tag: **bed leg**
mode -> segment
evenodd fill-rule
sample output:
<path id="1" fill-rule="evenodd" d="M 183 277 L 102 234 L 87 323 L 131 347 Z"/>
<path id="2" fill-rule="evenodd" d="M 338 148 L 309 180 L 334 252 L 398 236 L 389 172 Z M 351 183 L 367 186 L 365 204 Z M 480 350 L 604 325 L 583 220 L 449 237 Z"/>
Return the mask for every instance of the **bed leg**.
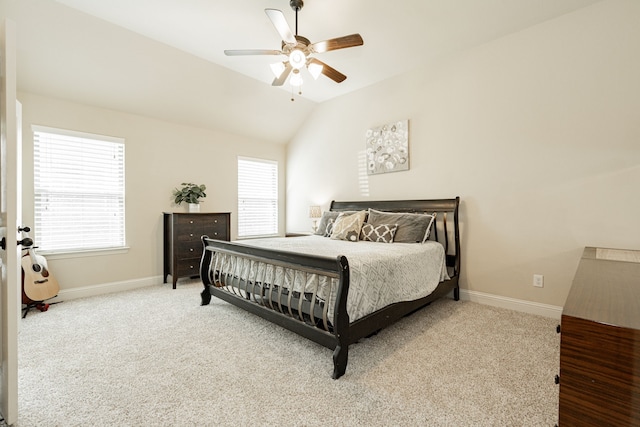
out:
<path id="1" fill-rule="evenodd" d="M 346 368 L 348 359 L 348 346 L 343 347 L 337 346 L 334 351 L 333 356 L 334 365 L 334 369 L 332 377 L 333 379 L 337 379 L 342 376 L 346 372 Z"/>
<path id="2" fill-rule="evenodd" d="M 201 301 L 202 299 L 201 305 L 207 305 L 210 303 L 211 297 L 212 297 L 208 286 L 206 284 L 205 287 L 203 291 L 201 293 Z"/>
<path id="3" fill-rule="evenodd" d="M 460 290 L 458 286 L 456 286 L 453 290 L 453 296 L 455 301 L 459 301 L 460 299 Z"/>

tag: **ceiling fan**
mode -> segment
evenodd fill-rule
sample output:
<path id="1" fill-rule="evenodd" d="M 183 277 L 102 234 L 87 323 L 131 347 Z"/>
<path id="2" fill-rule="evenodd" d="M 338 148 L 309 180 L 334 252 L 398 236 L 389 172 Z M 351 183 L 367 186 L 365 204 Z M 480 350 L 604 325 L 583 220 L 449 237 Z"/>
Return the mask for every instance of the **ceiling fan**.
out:
<path id="1" fill-rule="evenodd" d="M 358 33 L 319 42 L 312 43 L 305 37 L 298 35 L 298 13 L 303 7 L 303 0 L 290 0 L 290 5 L 296 16 L 295 35 L 291 30 L 282 12 L 276 9 L 265 9 L 265 12 L 279 34 L 282 40 L 281 50 L 225 50 L 224 53 L 228 56 L 255 55 L 283 55 L 287 57 L 284 61 L 271 64 L 272 71 L 276 76 L 272 83 L 273 86 L 282 86 L 290 74 L 291 76 L 289 83 L 293 86 L 302 86 L 303 80 L 300 71 L 306 68 L 315 80 L 322 74 L 338 83 L 344 81 L 347 76 L 314 57 L 314 54 L 363 45 L 363 39 Z"/>

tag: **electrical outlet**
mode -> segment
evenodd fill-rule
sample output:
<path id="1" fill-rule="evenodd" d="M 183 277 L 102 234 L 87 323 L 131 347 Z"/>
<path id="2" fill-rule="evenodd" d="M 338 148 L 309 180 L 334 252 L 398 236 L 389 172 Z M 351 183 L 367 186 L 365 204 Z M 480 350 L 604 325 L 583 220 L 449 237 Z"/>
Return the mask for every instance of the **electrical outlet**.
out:
<path id="1" fill-rule="evenodd" d="M 540 274 L 534 274 L 533 277 L 533 286 L 542 288 L 544 285 L 544 276 Z"/>

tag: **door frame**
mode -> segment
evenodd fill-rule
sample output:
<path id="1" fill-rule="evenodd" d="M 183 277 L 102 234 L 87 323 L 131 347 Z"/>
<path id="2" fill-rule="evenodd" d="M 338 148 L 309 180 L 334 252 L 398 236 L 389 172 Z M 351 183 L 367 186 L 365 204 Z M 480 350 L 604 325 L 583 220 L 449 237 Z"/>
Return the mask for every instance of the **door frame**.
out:
<path id="1" fill-rule="evenodd" d="M 0 25 L 0 133 L 2 150 L 0 154 L 1 169 L 0 184 L 2 188 L 0 192 L 0 228 L 4 229 L 6 251 L 2 251 L 2 263 L 0 283 L 2 287 L 0 294 L 0 318 L 2 366 L 0 384 L 0 409 L 7 425 L 16 424 L 18 417 L 18 331 L 20 319 L 21 295 L 21 246 L 16 243 L 22 238 L 18 229 L 22 224 L 22 193 L 21 188 L 22 170 L 21 123 L 21 107 L 17 101 L 17 67 L 16 24 L 6 18 Z"/>

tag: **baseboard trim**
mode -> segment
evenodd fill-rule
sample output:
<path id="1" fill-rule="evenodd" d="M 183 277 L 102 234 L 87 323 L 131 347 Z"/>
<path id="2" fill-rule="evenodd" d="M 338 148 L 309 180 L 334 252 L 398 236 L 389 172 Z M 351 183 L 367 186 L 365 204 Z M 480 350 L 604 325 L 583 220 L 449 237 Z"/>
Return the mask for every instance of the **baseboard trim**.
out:
<path id="1" fill-rule="evenodd" d="M 555 306 L 522 300 L 475 291 L 460 289 L 460 297 L 462 300 L 475 302 L 486 305 L 503 308 L 556 319 L 561 319 L 562 307 Z M 57 296 L 46 302 L 57 302 L 100 295 L 117 292 L 131 290 L 149 286 L 163 284 L 163 276 L 154 276 L 146 278 L 100 284 L 75 288 L 61 290 Z"/>
<path id="2" fill-rule="evenodd" d="M 460 297 L 462 300 L 475 302 L 496 307 L 505 308 L 521 312 L 557 319 L 561 319 L 562 307 L 555 306 L 501 296 L 463 289 L 460 289 Z"/>
<path id="3" fill-rule="evenodd" d="M 161 284 L 163 280 L 162 276 L 155 276 L 146 278 L 115 282 L 93 285 L 61 290 L 55 298 L 47 301 L 48 302 L 57 302 L 100 295 L 117 292 L 131 290 L 149 286 Z"/>

